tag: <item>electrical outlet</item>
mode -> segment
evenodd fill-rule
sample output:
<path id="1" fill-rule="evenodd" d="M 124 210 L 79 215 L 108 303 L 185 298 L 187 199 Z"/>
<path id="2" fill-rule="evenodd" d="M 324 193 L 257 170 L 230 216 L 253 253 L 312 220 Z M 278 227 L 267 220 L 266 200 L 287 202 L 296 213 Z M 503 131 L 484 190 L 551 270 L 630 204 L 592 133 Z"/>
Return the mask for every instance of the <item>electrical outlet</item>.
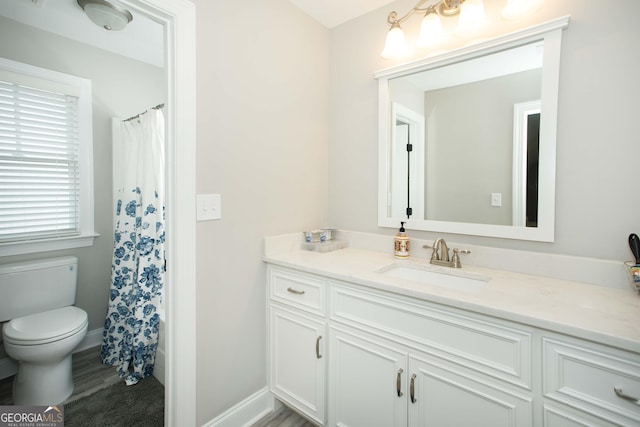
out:
<path id="1" fill-rule="evenodd" d="M 501 207 L 502 205 L 502 199 L 501 201 L 502 196 L 501 193 L 491 193 L 491 206 L 496 207 Z"/>

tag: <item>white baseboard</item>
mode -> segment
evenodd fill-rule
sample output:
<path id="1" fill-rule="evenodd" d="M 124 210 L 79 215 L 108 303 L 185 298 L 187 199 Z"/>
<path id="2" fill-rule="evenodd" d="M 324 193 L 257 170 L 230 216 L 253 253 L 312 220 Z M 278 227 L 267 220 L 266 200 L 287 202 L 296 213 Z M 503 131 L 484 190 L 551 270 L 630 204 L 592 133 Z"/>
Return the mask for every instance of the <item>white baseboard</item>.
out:
<path id="1" fill-rule="evenodd" d="M 6 356 L 0 359 L 0 379 L 4 379 L 13 375 L 17 372 L 17 366 L 18 366 L 17 362 L 10 358 Z"/>
<path id="2" fill-rule="evenodd" d="M 102 336 L 103 328 L 99 328 L 87 332 L 87 334 L 83 340 L 74 351 L 74 353 L 102 345 Z M 17 370 L 17 362 L 2 353 L 4 357 L 0 358 L 0 380 L 16 374 Z"/>
<path id="3" fill-rule="evenodd" d="M 232 407 L 228 410 L 202 426 L 203 427 L 249 427 L 268 414 L 274 411 L 275 399 L 269 391 L 267 386 Z"/>
<path id="4" fill-rule="evenodd" d="M 74 353 L 102 345 L 103 333 L 103 328 L 98 328 L 88 332 L 84 339 L 74 351 Z M 164 348 L 158 347 L 156 356 L 153 376 L 162 384 L 165 385 L 165 355 Z M 3 359 L 0 359 L 0 378 L 4 378 L 2 375 L 2 363 Z M 7 376 L 15 374 L 15 370 L 14 371 Z M 159 343 L 164 345 L 164 342 Z"/>
<path id="5" fill-rule="evenodd" d="M 162 385 L 165 385 L 165 353 L 163 348 L 158 347 L 156 354 L 153 375 Z"/>
<path id="6" fill-rule="evenodd" d="M 83 340 L 73 352 L 76 353 L 84 350 L 102 345 L 102 338 L 103 328 L 99 328 L 87 332 L 86 336 Z"/>
<path id="7" fill-rule="evenodd" d="M 83 340 L 74 351 L 75 353 L 92 348 L 102 346 L 102 340 L 103 328 L 98 328 L 87 332 L 87 333 Z M 0 356 L 0 379 L 3 379 L 13 375 L 17 372 L 17 362 L 2 353 Z M 155 378 L 164 385 L 165 373 L 165 356 L 164 349 L 159 348 L 156 357 L 156 362 L 154 372 Z"/>

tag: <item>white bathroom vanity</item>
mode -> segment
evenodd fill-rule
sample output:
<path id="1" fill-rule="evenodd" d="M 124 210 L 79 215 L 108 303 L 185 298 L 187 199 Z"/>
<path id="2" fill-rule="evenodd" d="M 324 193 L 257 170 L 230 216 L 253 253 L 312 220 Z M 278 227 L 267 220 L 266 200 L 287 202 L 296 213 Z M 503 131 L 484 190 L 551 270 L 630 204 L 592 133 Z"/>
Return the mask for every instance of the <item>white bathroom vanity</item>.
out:
<path id="1" fill-rule="evenodd" d="M 350 248 L 324 253 L 300 250 L 300 235 L 266 238 L 269 388 L 275 397 L 320 425 L 357 427 L 434 426 L 468 426 L 517 427 L 640 426 L 640 298 L 630 286 L 600 285 L 556 278 L 571 275 L 582 263 L 599 261 L 549 255 L 547 261 L 533 257 L 531 263 L 517 261 L 530 253 L 504 251 L 512 266 L 523 264 L 549 277 L 472 265 L 474 250 L 460 269 L 430 266 L 426 249 L 405 262 L 392 256 L 392 237 L 349 233 Z M 396 268 L 422 270 L 469 279 L 460 287 L 417 275 L 406 278 L 387 273 Z M 601 261 L 600 274 L 624 265 Z M 477 261 L 483 257 L 481 248 L 474 248 Z"/>

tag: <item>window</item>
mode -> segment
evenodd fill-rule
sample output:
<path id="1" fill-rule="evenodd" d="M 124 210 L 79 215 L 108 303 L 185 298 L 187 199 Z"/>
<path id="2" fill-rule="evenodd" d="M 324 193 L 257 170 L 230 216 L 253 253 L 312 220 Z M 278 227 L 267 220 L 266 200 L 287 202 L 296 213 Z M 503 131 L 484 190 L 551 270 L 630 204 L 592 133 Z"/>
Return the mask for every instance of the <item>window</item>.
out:
<path id="1" fill-rule="evenodd" d="M 93 229 L 93 174 L 91 110 L 91 82 L 88 80 L 0 58 L 0 256 L 79 247 L 92 245 L 96 235 Z"/>

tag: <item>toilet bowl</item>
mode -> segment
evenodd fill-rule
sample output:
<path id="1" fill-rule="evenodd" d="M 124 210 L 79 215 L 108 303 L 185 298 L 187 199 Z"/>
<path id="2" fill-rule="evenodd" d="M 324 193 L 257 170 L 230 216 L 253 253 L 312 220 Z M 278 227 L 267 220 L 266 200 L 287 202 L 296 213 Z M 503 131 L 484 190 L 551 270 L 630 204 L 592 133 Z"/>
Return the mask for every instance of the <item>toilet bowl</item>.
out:
<path id="1" fill-rule="evenodd" d="M 0 265 L 0 321 L 6 321 L 2 327 L 2 344 L 7 355 L 18 362 L 18 371 L 14 379 L 13 392 L 13 405 L 57 405 L 67 399 L 73 393 L 73 384 L 71 364 L 72 352 L 82 341 L 87 333 L 88 323 L 87 312 L 72 305 L 75 301 L 77 262 L 76 257 L 63 257 L 37 261 Z"/>
<path id="2" fill-rule="evenodd" d="M 3 325 L 3 341 L 6 354 L 19 362 L 18 372 L 14 380 L 13 399 L 15 405 L 46 405 L 63 403 L 73 392 L 71 353 L 85 337 L 88 325 L 87 312 L 76 307 L 70 306 L 11 320 Z"/>

